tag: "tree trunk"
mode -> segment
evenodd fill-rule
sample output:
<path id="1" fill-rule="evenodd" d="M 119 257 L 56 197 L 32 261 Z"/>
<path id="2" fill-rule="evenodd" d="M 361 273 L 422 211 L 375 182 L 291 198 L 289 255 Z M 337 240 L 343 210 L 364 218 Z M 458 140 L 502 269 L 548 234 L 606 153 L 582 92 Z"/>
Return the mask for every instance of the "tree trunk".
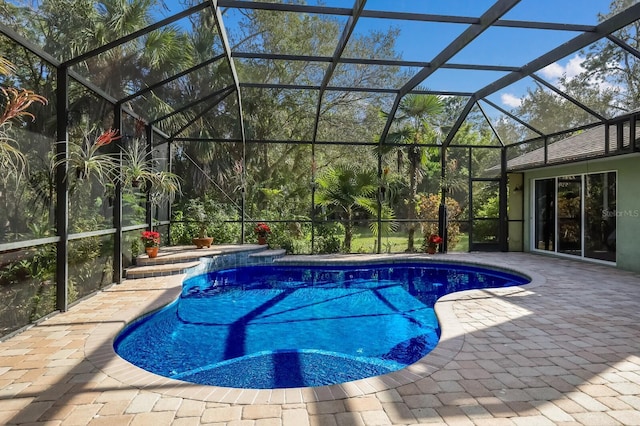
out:
<path id="1" fill-rule="evenodd" d="M 353 235 L 352 212 L 350 208 L 347 212 L 347 220 L 345 224 L 345 237 L 343 246 L 346 253 L 351 253 L 351 243 Z"/>

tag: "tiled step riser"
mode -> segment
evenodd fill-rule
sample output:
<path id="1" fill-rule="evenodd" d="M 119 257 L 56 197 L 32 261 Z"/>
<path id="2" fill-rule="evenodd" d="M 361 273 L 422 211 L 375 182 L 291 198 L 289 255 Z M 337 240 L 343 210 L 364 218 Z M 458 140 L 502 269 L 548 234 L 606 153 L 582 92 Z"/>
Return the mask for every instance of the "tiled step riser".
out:
<path id="1" fill-rule="evenodd" d="M 174 259 L 150 258 L 138 259 L 136 261 L 136 266 L 148 266 L 167 265 L 186 262 L 190 262 L 199 261 L 202 256 L 191 256 L 183 259 L 178 260 Z"/>
<path id="2" fill-rule="evenodd" d="M 162 265 L 158 265 L 157 267 L 149 266 L 129 268 L 126 272 L 126 278 L 128 279 L 151 278 L 149 277 L 167 276 L 187 273 L 191 269 L 196 267 L 200 264 L 199 260 L 194 262 L 187 262 Z"/>
<path id="3" fill-rule="evenodd" d="M 136 258 L 136 265 L 141 266 L 163 265 L 167 264 L 199 261 L 205 258 L 210 258 L 222 255 L 232 255 L 235 253 L 248 253 L 261 252 L 267 249 L 267 246 L 251 245 L 246 245 L 246 248 L 236 248 L 229 252 L 229 248 L 222 250 L 215 246 L 211 248 L 205 248 L 199 249 L 190 246 L 161 248 L 156 258 L 149 258 L 144 253 Z M 237 247 L 245 247 L 239 245 Z"/>
<path id="4" fill-rule="evenodd" d="M 133 279 L 185 274 L 192 276 L 230 267 L 246 265 L 259 265 L 272 264 L 276 259 L 285 255 L 286 251 L 282 249 L 268 250 L 267 246 L 256 246 L 248 245 L 246 250 L 238 249 L 225 254 L 218 250 L 204 250 L 200 252 L 186 248 L 184 254 L 174 248 L 168 248 L 165 252 L 161 250 L 157 258 L 149 258 L 145 255 L 138 256 L 137 266 L 130 268 L 126 271 L 126 279 Z"/>
<path id="5" fill-rule="evenodd" d="M 256 264 L 262 265 L 273 264 L 276 259 L 282 257 L 286 254 L 286 250 L 282 249 L 275 249 L 273 250 L 268 250 L 258 253 L 249 255 L 249 259 L 250 259 L 256 262 Z"/>
<path id="6" fill-rule="evenodd" d="M 191 268 L 185 268 L 187 269 L 182 269 L 170 271 L 153 272 L 139 273 L 131 273 L 129 270 L 126 275 L 126 279 L 137 279 L 157 277 L 177 275 L 186 273 Z"/>

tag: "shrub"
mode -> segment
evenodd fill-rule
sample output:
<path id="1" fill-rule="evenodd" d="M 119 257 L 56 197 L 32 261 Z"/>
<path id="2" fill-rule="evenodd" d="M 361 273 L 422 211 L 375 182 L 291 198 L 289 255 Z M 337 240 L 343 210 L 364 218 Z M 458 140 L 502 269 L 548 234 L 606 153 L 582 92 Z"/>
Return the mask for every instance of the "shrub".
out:
<path id="1" fill-rule="evenodd" d="M 315 244 L 315 252 L 321 254 L 328 254 L 340 252 L 342 244 L 338 235 L 344 235 L 344 225 L 341 223 L 331 223 L 329 224 L 321 224 L 316 227 Z"/>
<path id="2" fill-rule="evenodd" d="M 438 223 L 437 222 L 439 215 L 439 210 L 441 199 L 440 194 L 418 194 L 417 213 L 417 217 L 422 220 L 435 220 L 435 222 L 425 223 L 422 227 L 422 232 L 426 242 L 431 235 L 439 235 Z M 458 222 L 452 222 L 452 220 L 457 220 L 462 212 L 459 204 L 454 198 L 446 197 L 445 202 L 447 209 L 448 222 L 447 235 L 448 250 L 454 248 L 459 241 L 460 229 Z"/>

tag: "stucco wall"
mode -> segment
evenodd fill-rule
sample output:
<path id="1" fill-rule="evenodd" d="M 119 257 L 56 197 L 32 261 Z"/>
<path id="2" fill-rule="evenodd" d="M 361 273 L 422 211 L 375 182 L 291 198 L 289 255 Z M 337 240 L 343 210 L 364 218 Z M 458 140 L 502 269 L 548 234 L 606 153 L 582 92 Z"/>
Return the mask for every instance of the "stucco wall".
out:
<path id="1" fill-rule="evenodd" d="M 616 238 L 617 266 L 622 269 L 640 272 L 640 156 L 636 154 L 622 157 L 616 157 L 562 166 L 557 166 L 526 172 L 524 176 L 524 206 L 525 214 L 524 237 L 524 251 L 531 251 L 531 224 L 533 219 L 532 202 L 532 180 L 536 179 L 570 175 L 609 171 L 617 171 L 617 234 Z"/>

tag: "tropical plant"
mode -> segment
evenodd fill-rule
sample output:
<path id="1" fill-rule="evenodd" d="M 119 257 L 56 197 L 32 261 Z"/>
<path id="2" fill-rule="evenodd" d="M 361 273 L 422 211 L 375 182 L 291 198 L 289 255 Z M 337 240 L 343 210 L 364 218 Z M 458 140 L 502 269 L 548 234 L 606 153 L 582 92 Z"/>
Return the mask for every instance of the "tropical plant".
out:
<path id="1" fill-rule="evenodd" d="M 345 236 L 343 243 L 344 252 L 350 252 L 353 235 L 353 228 L 354 214 L 357 208 L 364 208 L 368 198 L 375 194 L 378 188 L 376 174 L 370 170 L 358 170 L 357 166 L 343 164 L 329 168 L 317 178 L 318 189 L 316 193 L 316 201 L 318 205 L 332 207 L 340 219 L 344 220 Z"/>
<path id="2" fill-rule="evenodd" d="M 137 187 L 142 186 L 143 188 L 148 184 L 152 183 L 155 179 L 155 171 L 152 153 L 147 151 L 145 146 L 140 143 L 140 139 L 134 138 L 123 150 L 123 157 L 122 180 L 123 184 L 128 186 Z"/>
<path id="3" fill-rule="evenodd" d="M 122 181 L 125 186 L 140 187 L 150 191 L 152 203 L 157 204 L 165 200 L 173 201 L 176 195 L 181 194 L 181 182 L 180 177 L 173 173 L 163 170 L 157 171 L 155 162 L 151 152 L 147 151 L 144 145 L 140 143 L 140 139 L 135 138 L 123 149 Z"/>
<path id="4" fill-rule="evenodd" d="M 108 183 L 112 183 L 117 179 L 116 170 L 118 170 L 118 162 L 111 153 L 105 152 L 101 149 L 119 138 L 118 131 L 114 129 L 103 131 L 103 132 L 94 139 L 91 135 L 95 133 L 95 130 L 85 132 L 80 143 L 74 143 L 70 144 L 69 154 L 67 158 L 59 159 L 54 164 L 55 167 L 66 163 L 68 166 L 68 176 L 73 175 L 78 180 L 88 179 L 91 176 L 95 176 L 105 188 Z"/>
<path id="5" fill-rule="evenodd" d="M 19 177 L 24 174 L 27 167 L 27 161 L 25 156 L 10 135 L 12 126 L 14 122 L 24 118 L 29 118 L 35 121 L 35 116 L 26 110 L 35 102 L 46 104 L 47 99 L 27 89 L 6 88 L 2 87 L 0 90 L 4 98 L 5 104 L 0 117 L 0 173 L 7 174 L 14 174 Z M 15 70 L 14 65 L 0 56 L 0 74 L 7 76 L 12 74 Z"/>
<path id="6" fill-rule="evenodd" d="M 208 238 L 207 229 L 211 222 L 207 213 L 205 206 L 204 201 L 197 199 L 189 199 L 188 203 L 186 207 L 186 214 L 188 219 L 197 222 L 198 228 L 198 238 Z"/>
<path id="7" fill-rule="evenodd" d="M 438 95 L 410 94 L 402 99 L 398 109 L 398 114 L 395 118 L 395 122 L 398 127 L 396 131 L 389 133 L 387 137 L 379 146 L 379 156 L 396 151 L 399 173 L 404 161 L 403 154 L 405 150 L 408 162 L 408 171 L 409 181 L 407 199 L 408 239 L 407 252 L 415 251 L 414 242 L 414 236 L 416 228 L 416 201 L 418 184 L 423 178 L 425 169 L 430 162 L 437 164 L 437 161 L 430 161 L 429 151 L 423 145 L 436 143 L 438 133 L 437 120 L 443 109 L 443 101 Z"/>

